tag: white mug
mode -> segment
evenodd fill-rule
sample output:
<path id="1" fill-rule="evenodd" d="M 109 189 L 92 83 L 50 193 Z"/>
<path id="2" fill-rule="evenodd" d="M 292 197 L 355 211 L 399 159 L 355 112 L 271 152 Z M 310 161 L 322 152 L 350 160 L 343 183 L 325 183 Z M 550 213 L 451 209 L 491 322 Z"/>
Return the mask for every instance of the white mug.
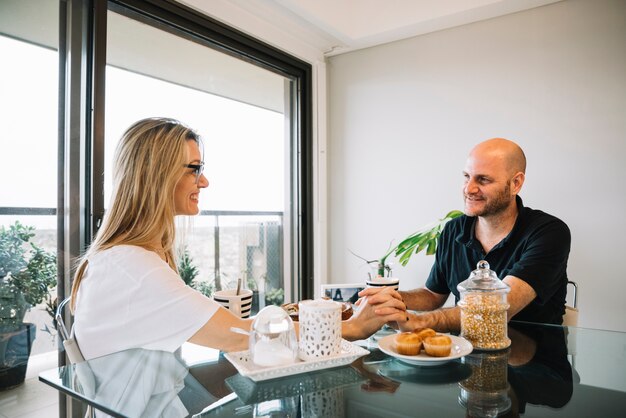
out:
<path id="1" fill-rule="evenodd" d="M 236 294 L 236 289 L 225 289 L 227 290 L 216 291 L 213 295 L 213 299 L 237 316 L 244 318 L 248 318 L 250 315 L 252 304 L 252 298 L 253 292 L 248 289 L 240 289 L 239 295 Z"/>

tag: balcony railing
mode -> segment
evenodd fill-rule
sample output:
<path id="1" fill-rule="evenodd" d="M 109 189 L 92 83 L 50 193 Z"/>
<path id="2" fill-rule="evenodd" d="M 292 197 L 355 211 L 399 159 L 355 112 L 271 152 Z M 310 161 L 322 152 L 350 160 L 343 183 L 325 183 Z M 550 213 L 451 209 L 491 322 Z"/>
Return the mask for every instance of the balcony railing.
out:
<path id="1" fill-rule="evenodd" d="M 198 280 L 208 282 L 218 289 L 234 286 L 239 278 L 244 279 L 244 286 L 256 288 L 266 295 L 266 300 L 271 293 L 269 303 L 276 303 L 280 301 L 279 289 L 284 289 L 283 258 L 283 211 L 220 211 L 204 210 L 196 217 L 192 218 L 192 228 L 183 228 L 184 242 L 193 263 L 198 270 Z M 0 207 L 0 225 L 8 226 L 18 218 L 24 224 L 29 225 L 28 220 L 19 218 L 31 216 L 46 217 L 56 216 L 56 208 L 11 207 Z M 56 226 L 47 226 L 43 229 L 34 224 L 37 230 L 40 245 L 47 250 L 56 251 Z M 47 225 L 56 225 L 48 220 Z"/>

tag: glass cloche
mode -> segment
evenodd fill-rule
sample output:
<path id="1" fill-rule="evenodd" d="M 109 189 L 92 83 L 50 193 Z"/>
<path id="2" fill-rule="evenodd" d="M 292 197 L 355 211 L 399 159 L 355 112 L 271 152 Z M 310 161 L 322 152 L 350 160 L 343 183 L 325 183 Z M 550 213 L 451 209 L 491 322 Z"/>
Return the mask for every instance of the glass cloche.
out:
<path id="1" fill-rule="evenodd" d="M 267 306 L 258 313 L 252 324 L 249 339 L 249 348 L 252 362 L 260 366 L 276 366 L 289 364 L 294 362 L 297 357 L 298 351 L 298 345 L 294 325 L 292 320 L 287 312 L 281 308 L 276 306 Z"/>

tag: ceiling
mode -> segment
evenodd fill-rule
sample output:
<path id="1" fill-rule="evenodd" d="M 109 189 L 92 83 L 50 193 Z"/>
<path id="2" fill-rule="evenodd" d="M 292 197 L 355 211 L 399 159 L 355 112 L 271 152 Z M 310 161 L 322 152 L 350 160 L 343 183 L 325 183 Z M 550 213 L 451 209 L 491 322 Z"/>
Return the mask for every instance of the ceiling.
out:
<path id="1" fill-rule="evenodd" d="M 556 2 L 562 0 L 227 0 L 230 6 L 234 6 L 240 9 L 242 13 L 249 13 L 295 37 L 330 56 L 369 47 L 508 14 Z M 214 0 L 181 0 L 185 3 L 209 15 L 213 15 Z"/>

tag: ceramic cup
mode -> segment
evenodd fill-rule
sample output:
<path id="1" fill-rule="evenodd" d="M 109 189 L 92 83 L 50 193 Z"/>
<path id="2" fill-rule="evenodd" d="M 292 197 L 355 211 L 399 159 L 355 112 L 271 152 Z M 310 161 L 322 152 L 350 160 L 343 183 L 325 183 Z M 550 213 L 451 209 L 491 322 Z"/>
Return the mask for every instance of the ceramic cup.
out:
<path id="1" fill-rule="evenodd" d="M 399 278 L 389 277 L 374 277 L 376 278 L 367 279 L 365 284 L 369 287 L 391 287 L 395 290 L 398 290 L 399 286 Z"/>
<path id="2" fill-rule="evenodd" d="M 384 288 L 389 287 L 397 291 L 399 287 L 399 278 L 389 277 L 377 277 L 373 278 L 367 278 L 366 283 L 367 287 Z M 392 328 L 385 324 L 377 334 L 372 336 L 373 339 L 376 340 L 384 335 L 387 335 L 396 331 Z"/>
<path id="3" fill-rule="evenodd" d="M 333 356 L 340 354 L 341 348 L 341 304 L 333 301 L 319 299 L 315 300 L 303 301 L 299 303 L 299 356 L 301 360 L 308 361 Z"/>
<path id="4" fill-rule="evenodd" d="M 248 289 L 241 289 L 238 296 L 236 293 L 236 289 L 229 289 L 225 290 L 217 291 L 213 294 L 213 299 L 234 314 L 242 318 L 248 318 L 250 315 L 252 304 L 252 298 L 253 292 Z"/>

